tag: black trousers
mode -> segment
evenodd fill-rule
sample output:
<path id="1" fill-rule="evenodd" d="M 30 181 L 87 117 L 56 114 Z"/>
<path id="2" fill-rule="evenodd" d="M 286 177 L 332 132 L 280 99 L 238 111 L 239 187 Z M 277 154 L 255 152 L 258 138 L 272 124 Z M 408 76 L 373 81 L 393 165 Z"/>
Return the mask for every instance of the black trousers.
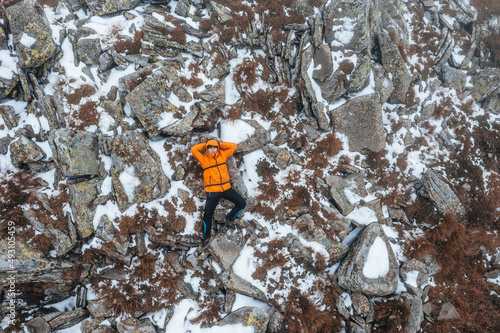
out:
<path id="1" fill-rule="evenodd" d="M 212 218 L 218 203 L 223 198 L 228 200 L 235 204 L 234 208 L 225 216 L 230 220 L 234 220 L 241 212 L 245 208 L 246 204 L 245 199 L 232 188 L 231 188 L 223 192 L 209 192 L 207 196 L 204 213 L 203 222 L 203 240 L 211 237 Z"/>

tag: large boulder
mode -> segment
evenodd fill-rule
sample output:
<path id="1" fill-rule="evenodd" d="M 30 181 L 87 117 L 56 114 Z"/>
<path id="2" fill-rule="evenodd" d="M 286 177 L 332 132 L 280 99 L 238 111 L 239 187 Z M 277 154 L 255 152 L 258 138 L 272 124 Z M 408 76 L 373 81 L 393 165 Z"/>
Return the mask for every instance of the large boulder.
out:
<path id="1" fill-rule="evenodd" d="M 99 16 L 110 14 L 131 9 L 135 7 L 141 0 L 123 0 L 117 1 L 95 0 L 85 0 L 88 6 L 94 15 Z"/>
<path id="2" fill-rule="evenodd" d="M 189 110 L 179 106 L 180 101 L 186 103 L 192 100 L 191 96 L 179 79 L 178 66 L 173 63 L 164 63 L 166 64 L 153 72 L 141 83 L 127 95 L 126 100 L 137 117 L 151 138 L 153 138 L 161 134 L 180 136 L 184 135 L 192 130 L 192 124 L 196 116 L 196 108 Z"/>
<path id="3" fill-rule="evenodd" d="M 338 108 L 334 109 L 331 113 L 332 120 L 335 131 L 345 134 L 349 141 L 349 151 L 361 151 L 365 149 L 375 152 L 379 152 L 385 148 L 385 137 L 380 99 L 377 93 L 363 96 L 351 100 Z"/>
<path id="4" fill-rule="evenodd" d="M 259 308 L 251 307 L 243 307 L 229 314 L 221 320 L 215 323 L 214 326 L 223 326 L 227 325 L 240 324 L 244 326 L 252 326 L 255 333 L 265 333 L 266 331 L 270 316 L 267 312 Z"/>
<path id="5" fill-rule="evenodd" d="M 52 37 L 52 31 L 42 8 L 37 5 L 33 5 L 27 2 L 22 1 L 9 7 L 6 10 L 7 19 L 14 38 L 14 43 L 15 49 L 18 54 L 19 64 L 22 68 L 38 67 L 42 65 L 51 58 L 58 52 L 59 48 L 54 41 Z"/>
<path id="6" fill-rule="evenodd" d="M 49 135 L 49 142 L 53 155 L 55 161 L 62 171 L 64 176 L 69 177 L 88 176 L 97 175 L 99 171 L 100 160 L 99 153 L 98 136 L 94 133 L 83 131 L 76 131 L 66 128 L 51 131 Z"/>
<path id="7" fill-rule="evenodd" d="M 209 248 L 211 253 L 224 270 L 230 270 L 233 264 L 238 257 L 241 251 L 252 234 L 254 229 L 250 226 L 247 230 L 238 228 L 233 231 L 229 230 L 224 233 L 219 233 L 215 236 L 212 237 Z"/>
<path id="8" fill-rule="evenodd" d="M 168 192 L 169 180 L 163 172 L 160 159 L 157 153 L 149 146 L 147 138 L 141 133 L 134 131 L 128 131 L 123 134 L 115 137 L 111 155 L 112 161 L 111 174 L 114 193 L 120 210 L 124 211 L 134 203 L 144 203 L 159 198 Z"/>
<path id="9" fill-rule="evenodd" d="M 469 73 L 471 78 L 472 90 L 472 96 L 478 101 L 482 101 L 496 91 L 500 86 L 500 69 L 494 68 L 485 69 L 477 70 L 474 72 Z"/>
<path id="10" fill-rule="evenodd" d="M 451 213 L 461 217 L 465 217 L 465 209 L 451 186 L 446 181 L 446 180 L 429 168 L 424 174 L 417 185 L 418 193 L 422 196 L 432 201 L 438 210 L 442 213 Z"/>
<path id="11" fill-rule="evenodd" d="M 382 228 L 382 225 L 378 223 L 372 223 L 364 229 L 350 249 L 348 254 L 341 264 L 338 271 L 338 283 L 343 288 L 354 292 L 358 291 L 366 295 L 384 296 L 392 294 L 397 290 L 398 284 L 398 263 L 389 241 Z"/>

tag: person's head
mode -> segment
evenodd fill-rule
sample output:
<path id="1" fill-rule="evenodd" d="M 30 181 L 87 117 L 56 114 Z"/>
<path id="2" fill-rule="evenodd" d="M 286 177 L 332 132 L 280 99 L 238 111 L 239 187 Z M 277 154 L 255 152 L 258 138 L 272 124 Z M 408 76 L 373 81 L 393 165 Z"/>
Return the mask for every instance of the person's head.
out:
<path id="1" fill-rule="evenodd" d="M 208 142 L 207 140 L 207 145 L 206 150 L 209 155 L 215 156 L 219 148 L 219 143 L 215 140 L 209 140 Z"/>

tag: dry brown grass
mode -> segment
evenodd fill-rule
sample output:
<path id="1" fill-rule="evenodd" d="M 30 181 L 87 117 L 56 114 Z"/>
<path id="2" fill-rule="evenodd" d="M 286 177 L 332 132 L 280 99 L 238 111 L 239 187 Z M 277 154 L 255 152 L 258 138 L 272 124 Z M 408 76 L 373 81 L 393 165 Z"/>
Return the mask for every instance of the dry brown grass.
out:
<path id="1" fill-rule="evenodd" d="M 143 32 L 139 30 L 135 32 L 134 37 L 132 40 L 120 39 L 113 44 L 115 50 L 119 53 L 123 53 L 128 55 L 135 54 L 139 54 L 141 49 L 142 43 Z"/>
<path id="2" fill-rule="evenodd" d="M 255 257 L 262 259 L 262 264 L 258 266 L 252 277 L 262 281 L 266 281 L 267 273 L 270 270 L 276 267 L 283 267 L 288 261 L 284 255 L 281 251 L 284 247 L 285 243 L 284 239 L 274 239 L 267 244 L 267 249 L 265 252 L 259 251 L 255 251 Z"/>
<path id="3" fill-rule="evenodd" d="M 56 9 L 59 3 L 59 0 L 36 0 L 39 4 L 43 6 L 45 5 L 50 7 L 54 9 Z"/>
<path id="4" fill-rule="evenodd" d="M 404 331 L 407 322 L 410 314 L 410 310 L 409 310 L 401 299 L 391 299 L 385 300 L 375 301 L 374 310 L 375 308 L 375 325 L 378 330 L 389 333 L 395 333 Z"/>
<path id="5" fill-rule="evenodd" d="M 195 318 L 191 320 L 191 323 L 195 323 L 200 324 L 202 328 L 208 327 L 216 321 L 220 320 L 222 318 L 223 310 L 224 303 L 220 297 L 206 296 L 197 300 L 199 308 L 200 308 L 199 315 Z"/>
<path id="6" fill-rule="evenodd" d="M 308 333 L 335 332 L 341 332 L 344 327 L 342 316 L 338 312 L 336 308 L 336 302 L 338 299 L 338 288 L 333 280 L 319 279 L 313 291 L 324 295 L 321 303 L 325 304 L 326 308 L 322 310 L 316 305 L 309 295 L 303 295 L 298 289 L 293 288 L 284 304 L 283 309 L 284 316 L 287 318 L 287 332 Z"/>
<path id="7" fill-rule="evenodd" d="M 83 97 L 84 98 L 89 97 L 93 95 L 96 91 L 96 88 L 92 85 L 88 84 L 84 84 L 78 88 L 72 93 L 67 93 L 66 96 L 68 103 L 74 105 L 79 105 Z"/>

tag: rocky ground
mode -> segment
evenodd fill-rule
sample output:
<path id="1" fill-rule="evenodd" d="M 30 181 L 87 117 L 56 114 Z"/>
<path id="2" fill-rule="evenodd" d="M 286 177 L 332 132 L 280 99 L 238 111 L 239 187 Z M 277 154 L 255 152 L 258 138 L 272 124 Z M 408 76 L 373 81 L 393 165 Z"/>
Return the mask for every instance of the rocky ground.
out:
<path id="1" fill-rule="evenodd" d="M 499 158 L 500 146 L 500 6 L 496 0 L 280 0 L 270 1 L 190 0 L 168 1 L 38 0 L 2 0 L 0 8 L 0 233 L 1 329 L 6 332 L 313 332 L 499 332 L 500 260 L 498 226 L 500 206 Z M 213 240 L 206 251 L 199 253 L 204 197 L 201 168 L 189 152 L 190 146 L 214 137 L 239 144 L 228 164 L 233 186 L 247 198 L 248 205 L 233 231 L 223 223 L 229 205 L 226 201 L 216 210 Z"/>

